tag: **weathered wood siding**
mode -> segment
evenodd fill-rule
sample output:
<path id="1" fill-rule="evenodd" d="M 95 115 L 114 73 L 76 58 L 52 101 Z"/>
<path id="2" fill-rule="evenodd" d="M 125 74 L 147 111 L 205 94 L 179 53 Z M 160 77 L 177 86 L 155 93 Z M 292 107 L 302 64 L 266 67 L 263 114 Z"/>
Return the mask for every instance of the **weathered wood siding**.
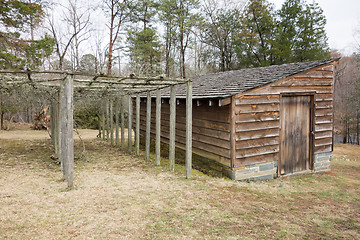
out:
<path id="1" fill-rule="evenodd" d="M 214 160 L 223 165 L 231 168 L 230 157 L 230 109 L 229 105 L 220 107 L 218 106 L 209 106 L 209 101 L 202 101 L 202 105 L 193 104 L 193 125 L 192 129 L 193 137 L 193 153 L 195 153 L 206 158 Z M 185 148 L 186 132 L 185 118 L 186 114 L 185 101 L 181 100 L 176 106 L 176 134 L 175 141 L 177 146 L 181 148 Z M 161 107 L 161 141 L 168 143 L 169 142 L 170 106 L 168 99 L 163 99 Z M 140 110 L 140 134 L 144 136 L 146 127 L 146 103 L 142 100 Z M 155 98 L 152 102 L 151 119 L 151 135 L 152 139 L 155 139 L 155 112 L 156 108 L 155 103 Z"/>
<path id="2" fill-rule="evenodd" d="M 326 65 L 294 75 L 285 79 L 277 81 L 271 84 L 242 93 L 235 96 L 235 139 L 236 153 L 233 159 L 233 168 L 235 169 L 249 164 L 263 162 L 274 161 L 279 159 L 279 144 L 280 138 L 279 134 L 280 122 L 280 94 L 292 92 L 297 93 L 305 93 L 314 92 L 315 133 L 314 140 L 314 153 L 330 152 L 332 148 L 333 104 L 333 80 L 334 62 Z"/>

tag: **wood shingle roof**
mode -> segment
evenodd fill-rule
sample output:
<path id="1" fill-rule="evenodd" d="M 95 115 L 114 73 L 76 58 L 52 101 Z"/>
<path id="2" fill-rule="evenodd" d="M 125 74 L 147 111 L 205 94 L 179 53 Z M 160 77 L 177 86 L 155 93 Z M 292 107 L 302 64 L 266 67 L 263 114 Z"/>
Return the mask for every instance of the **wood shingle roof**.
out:
<path id="1" fill-rule="evenodd" d="M 334 61 L 339 59 L 328 59 L 330 60 L 325 60 L 278 65 L 274 65 L 266 67 L 253 68 L 237 70 L 197 76 L 192 79 L 193 83 L 193 99 L 210 98 L 222 98 L 227 97 L 256 88 L 293 75 Z M 186 95 L 185 85 L 177 88 L 177 98 L 184 98 Z M 163 94 L 168 96 L 168 93 Z"/>

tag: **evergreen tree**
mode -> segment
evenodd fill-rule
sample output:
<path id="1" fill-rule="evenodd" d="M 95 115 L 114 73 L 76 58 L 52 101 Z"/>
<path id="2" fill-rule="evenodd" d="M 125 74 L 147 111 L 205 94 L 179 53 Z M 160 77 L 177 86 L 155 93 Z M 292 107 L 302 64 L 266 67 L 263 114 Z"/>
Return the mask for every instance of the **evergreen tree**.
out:
<path id="1" fill-rule="evenodd" d="M 326 19 L 321 8 L 316 3 L 308 4 L 302 0 L 286 0 L 277 14 L 278 17 L 276 39 L 274 43 L 274 54 L 276 57 L 276 64 L 307 61 L 323 59 L 330 57 L 325 30 Z"/>
<path id="2" fill-rule="evenodd" d="M 176 14 L 175 14 L 177 7 L 176 0 L 159 0 L 159 19 L 165 28 L 165 32 L 163 37 L 165 41 L 165 73 L 168 78 L 170 75 L 174 75 L 175 56 L 176 36 L 177 27 L 176 20 Z"/>
<path id="3" fill-rule="evenodd" d="M 283 4 L 281 9 L 277 13 L 277 29 L 273 46 L 273 51 L 275 58 L 275 64 L 280 64 L 294 61 L 295 58 L 294 53 L 295 44 L 297 40 L 298 30 L 299 32 L 298 21 L 298 17 L 302 14 L 303 10 L 303 4 L 302 0 L 286 0 Z"/>
<path id="4" fill-rule="evenodd" d="M 323 59 L 330 57 L 325 29 L 326 19 L 324 15 L 323 16 L 323 11 L 317 3 L 313 2 L 312 4 L 306 5 L 303 11 L 303 14 L 300 15 L 298 23 L 299 29 L 298 33 L 299 33 L 297 40 L 295 42 L 295 47 L 294 52 L 295 58 L 294 60 L 299 62 Z"/>
<path id="5" fill-rule="evenodd" d="M 241 19 L 241 29 L 239 33 L 236 37 L 236 50 L 241 66 L 253 67 L 266 66 L 274 64 L 274 58 L 272 49 L 274 40 L 275 28 L 275 17 L 272 4 L 265 0 L 251 0 L 247 6 Z"/>
<path id="6" fill-rule="evenodd" d="M 4 69 L 35 68 L 39 67 L 43 62 L 45 57 L 50 56 L 53 51 L 54 44 L 54 40 L 47 35 L 38 40 L 34 40 L 34 35 L 33 30 L 43 21 L 44 15 L 43 7 L 39 0 L 32 3 L 21 1 L 16 1 L 4 0 L 0 2 L 0 24 L 2 31 L 0 31 L 0 68 Z M 30 33 L 31 37 L 31 41 L 26 39 L 23 37 Z"/>
<path id="7" fill-rule="evenodd" d="M 151 0 L 138 0 L 137 4 L 132 16 L 132 20 L 133 26 L 128 28 L 128 34 L 129 54 L 131 62 L 133 69 L 137 71 L 138 74 L 151 75 L 155 75 L 159 73 L 159 66 L 161 51 L 156 29 L 152 26 L 154 18 L 156 14 L 156 8 L 158 5 L 155 1 Z"/>

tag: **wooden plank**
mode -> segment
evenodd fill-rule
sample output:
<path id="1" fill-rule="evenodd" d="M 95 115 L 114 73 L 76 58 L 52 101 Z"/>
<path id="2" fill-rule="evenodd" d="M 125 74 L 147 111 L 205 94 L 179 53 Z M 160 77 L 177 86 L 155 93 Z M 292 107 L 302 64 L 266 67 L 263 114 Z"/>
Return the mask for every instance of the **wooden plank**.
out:
<path id="1" fill-rule="evenodd" d="M 333 84 L 332 77 L 331 79 L 327 79 L 317 80 L 316 78 L 312 79 L 307 78 L 305 79 L 290 79 L 286 81 L 281 82 L 276 84 L 273 84 L 272 87 L 299 87 L 318 86 L 332 86 Z"/>
<path id="2" fill-rule="evenodd" d="M 132 100 L 131 95 L 128 95 L 128 152 L 132 152 L 132 123 L 131 119 L 133 118 L 132 110 L 133 112 L 132 105 Z"/>
<path id="3" fill-rule="evenodd" d="M 236 149 L 243 149 L 260 147 L 264 146 L 273 145 L 279 144 L 279 138 L 277 135 L 276 137 L 272 137 L 264 138 L 254 139 L 239 141 L 236 142 Z"/>
<path id="4" fill-rule="evenodd" d="M 268 137 L 275 137 L 279 136 L 279 128 L 273 128 L 271 129 L 262 130 L 250 131 L 246 132 L 236 133 L 236 141 L 247 140 L 252 139 L 256 139 Z"/>
<path id="5" fill-rule="evenodd" d="M 268 112 L 278 112 L 279 110 L 279 103 L 273 103 L 269 104 L 255 104 L 239 105 L 235 107 L 235 114 L 237 115 L 245 113 L 249 113 Z"/>
<path id="6" fill-rule="evenodd" d="M 53 100 L 51 100 L 50 107 L 50 125 L 51 135 L 50 133 L 51 137 L 51 142 L 54 146 L 55 144 L 55 128 L 56 124 L 55 126 L 56 121 L 55 106 L 55 101 Z M 1 113 L 1 108 L 0 110 Z M 1 103 L 0 106 L 1 107 Z"/>
<path id="7" fill-rule="evenodd" d="M 332 135 L 332 130 L 327 130 L 329 131 L 316 132 L 315 135 L 315 140 L 318 139 L 328 138 L 332 138 L 333 134 Z"/>
<path id="8" fill-rule="evenodd" d="M 204 105 L 200 106 L 193 106 L 193 119 L 205 120 L 217 122 L 222 123 L 230 123 L 230 118 L 228 114 L 229 112 L 229 105 L 220 107 L 216 106 L 211 107 Z M 186 114 L 186 108 L 185 104 L 181 104 L 177 106 L 176 113 L 179 116 L 185 116 Z M 162 113 L 169 116 L 170 114 L 170 105 L 168 104 L 162 104 Z M 152 102 L 152 111 L 155 112 L 156 108 L 156 104 Z"/>
<path id="9" fill-rule="evenodd" d="M 64 83 L 61 83 L 61 84 L 59 92 L 59 120 L 58 124 L 59 126 L 59 130 L 58 147 L 59 147 L 58 151 L 59 161 L 61 165 L 61 169 L 63 172 L 63 179 L 65 179 L 65 174 L 63 166 L 64 160 L 63 147 L 65 143 L 64 135 L 64 131 L 65 127 L 64 124 L 66 124 L 65 111 L 65 103 L 66 99 L 64 93 Z"/>
<path id="10" fill-rule="evenodd" d="M 220 107 L 216 106 L 210 107 L 205 105 L 199 106 L 194 105 L 196 106 L 193 106 L 193 119 L 205 120 L 209 120 L 221 123 L 228 123 L 230 122 L 230 118 L 228 114 L 229 110 L 229 105 L 224 106 Z M 176 113 L 179 116 L 185 116 L 186 112 L 185 105 L 181 104 L 177 106 Z M 166 104 L 163 104 L 162 110 L 165 114 L 170 115 L 170 105 Z M 152 107 L 155 112 L 155 105 L 154 103 Z"/>
<path id="11" fill-rule="evenodd" d="M 231 99 L 231 107 L 229 113 L 231 119 L 230 130 L 230 152 L 231 168 L 232 166 L 233 168 L 236 157 L 236 134 L 236 125 L 237 127 L 236 120 L 236 116 L 234 111 L 231 110 L 234 109 L 235 109 L 236 103 L 236 99 L 234 95 Z"/>
<path id="12" fill-rule="evenodd" d="M 206 151 L 213 154 L 230 159 L 230 150 L 225 149 L 220 147 L 216 145 L 213 145 L 198 141 L 194 139 L 193 138 L 192 145 L 192 149 L 198 149 L 204 151 Z M 186 139 L 187 138 L 182 135 L 176 135 L 175 141 L 176 145 L 181 144 L 185 145 L 186 143 Z M 169 133 L 164 132 L 162 131 L 161 139 L 164 140 L 169 140 Z M 151 137 L 155 139 L 156 134 L 154 129 L 151 132 Z"/>
<path id="13" fill-rule="evenodd" d="M 326 101 L 333 101 L 333 97 L 332 94 L 321 94 L 317 93 L 315 96 L 315 102 Z"/>
<path id="14" fill-rule="evenodd" d="M 315 117 L 323 116 L 327 116 L 331 115 L 332 117 L 333 109 L 331 108 L 327 108 L 325 109 L 315 109 Z"/>
<path id="15" fill-rule="evenodd" d="M 104 103 L 102 109 L 101 107 L 102 115 L 102 133 L 103 131 L 102 136 L 103 140 L 106 140 L 106 115 L 105 117 L 106 109 L 106 103 Z"/>
<path id="16" fill-rule="evenodd" d="M 328 145 L 332 145 L 332 137 L 329 138 L 315 139 L 315 147 L 318 147 Z"/>
<path id="17" fill-rule="evenodd" d="M 206 158 L 216 161 L 216 162 L 228 167 L 232 166 L 231 165 L 230 162 L 230 158 L 228 158 L 211 153 L 205 150 L 202 150 L 197 148 L 193 148 L 193 153 Z M 185 150 L 185 144 L 177 142 L 176 143 L 176 147 Z M 167 138 L 163 138 L 162 136 L 161 140 L 162 142 L 169 143 L 169 139 Z"/>
<path id="18" fill-rule="evenodd" d="M 324 115 L 326 116 L 321 116 L 315 117 L 315 124 L 324 124 L 331 123 L 333 122 L 332 119 L 334 118 L 330 115 Z"/>
<path id="19" fill-rule="evenodd" d="M 73 134 L 73 76 L 67 76 L 64 83 L 63 90 L 63 94 L 61 103 L 62 105 L 61 109 L 63 110 L 61 116 L 62 114 L 62 146 L 61 144 L 62 149 L 61 154 L 62 154 L 63 164 L 64 177 L 67 182 L 68 188 L 72 189 L 73 185 L 74 165 L 74 157 Z"/>
<path id="20" fill-rule="evenodd" d="M 267 162 L 277 161 L 279 158 L 279 153 L 277 152 L 273 153 L 271 153 L 263 155 L 256 156 L 244 158 L 237 158 L 234 165 L 235 168 L 251 164 Z"/>
<path id="21" fill-rule="evenodd" d="M 322 71 L 328 71 L 333 72 L 334 70 L 334 66 L 332 63 L 331 65 L 327 65 L 320 68 Z"/>
<path id="22" fill-rule="evenodd" d="M 110 119 L 109 104 L 109 99 L 107 99 L 106 102 L 106 140 L 109 141 L 110 139 Z"/>
<path id="23" fill-rule="evenodd" d="M 186 178 L 188 179 L 192 177 L 192 111 L 193 113 L 192 104 L 192 81 L 188 81 L 187 83 L 186 100 L 186 156 L 185 160 L 186 170 Z"/>
<path id="24" fill-rule="evenodd" d="M 121 147 L 124 151 L 125 147 L 125 107 L 124 98 L 122 95 L 121 100 L 121 107 L 120 116 L 121 132 Z"/>
<path id="25" fill-rule="evenodd" d="M 140 97 L 138 94 L 136 97 L 136 125 L 135 142 L 135 146 L 136 150 L 135 151 L 136 155 L 139 155 L 140 151 Z"/>
<path id="26" fill-rule="evenodd" d="M 319 102 L 315 102 L 315 108 L 318 109 L 329 108 L 333 108 L 333 101 L 317 101 Z"/>
<path id="27" fill-rule="evenodd" d="M 175 141 L 176 121 L 176 85 L 175 87 L 174 85 L 170 87 L 170 104 L 169 131 L 169 169 L 170 171 L 174 171 L 175 163 Z"/>
<path id="28" fill-rule="evenodd" d="M 232 98 L 230 97 L 225 97 L 227 98 L 220 99 L 219 102 L 219 106 L 223 106 L 231 104 L 232 100 Z"/>
<path id="29" fill-rule="evenodd" d="M 255 113 L 251 113 L 241 114 L 237 115 L 236 119 L 236 123 L 244 123 L 257 122 L 268 121 L 279 120 L 279 113 L 278 111 L 276 112 L 267 112 Z"/>
<path id="30" fill-rule="evenodd" d="M 119 110 L 120 106 L 119 105 L 119 100 L 117 97 L 115 100 L 115 143 L 116 147 L 119 147 L 119 142 L 120 144 L 119 139 Z"/>
<path id="31" fill-rule="evenodd" d="M 320 153 L 331 152 L 332 150 L 332 143 L 331 145 L 319 146 L 315 147 L 314 152 L 316 154 Z"/>
<path id="32" fill-rule="evenodd" d="M 159 88 L 156 92 L 156 141 L 155 139 L 156 143 L 155 150 L 156 154 L 155 165 L 159 166 L 160 164 L 160 148 L 161 126 L 161 91 Z"/>
<path id="33" fill-rule="evenodd" d="M 209 126 L 214 125 L 214 123 L 213 123 L 206 121 L 195 121 L 197 120 L 193 121 L 193 133 L 197 133 L 208 136 L 212 137 L 226 140 L 230 140 L 230 134 L 229 130 L 227 130 L 229 125 L 227 124 L 219 124 L 221 125 L 220 127 L 216 122 L 215 126 L 219 126 L 217 127 L 217 129 L 210 128 Z M 185 120 L 185 118 L 181 117 L 177 117 L 176 122 L 176 129 L 183 130 L 185 131 L 186 127 Z M 169 116 L 162 113 L 161 118 L 162 126 L 170 126 L 169 117 Z M 141 117 L 143 120 L 145 116 L 144 112 L 141 112 Z M 151 117 L 152 121 L 156 121 L 154 117 Z"/>
<path id="34" fill-rule="evenodd" d="M 264 93 L 272 92 L 273 93 L 277 93 L 290 92 L 288 93 L 295 92 L 293 93 L 302 92 L 313 92 L 315 91 L 316 93 L 325 94 L 325 93 L 330 94 L 332 93 L 332 86 L 308 86 L 294 87 L 290 87 L 284 86 L 286 87 L 281 86 L 277 87 L 278 86 L 272 86 L 274 87 L 270 88 L 266 91 Z"/>
<path id="35" fill-rule="evenodd" d="M 276 145 L 269 145 L 265 146 L 248 148 L 244 149 L 238 149 L 236 152 L 236 158 L 240 159 L 241 158 L 245 158 L 250 157 L 259 156 L 267 154 L 271 154 L 279 152 L 279 144 L 274 144 Z"/>
<path id="36" fill-rule="evenodd" d="M 113 117 L 113 100 L 111 99 L 109 100 L 110 110 L 110 119 L 109 117 L 110 123 L 110 135 L 111 145 L 115 144 L 114 143 L 114 132 Z"/>
<path id="37" fill-rule="evenodd" d="M 297 77 L 308 78 L 332 78 L 333 76 L 333 72 L 331 71 L 310 71 L 306 73 L 301 73 L 296 75 Z"/>
<path id="38" fill-rule="evenodd" d="M 146 119 L 146 135 L 145 152 L 145 159 L 148 160 L 150 159 L 150 140 L 151 122 L 151 95 L 149 90 L 147 93 L 147 102 Z"/>
<path id="39" fill-rule="evenodd" d="M 323 124 L 315 125 L 315 132 L 329 131 L 333 129 L 333 127 L 332 123 L 327 123 L 329 124 Z"/>
<path id="40" fill-rule="evenodd" d="M 264 104 L 279 103 L 280 101 L 280 99 L 279 95 L 276 95 L 271 94 L 267 95 L 245 95 L 239 96 L 236 100 L 236 106 L 246 104 Z"/>
<path id="41" fill-rule="evenodd" d="M 245 132 L 257 130 L 264 130 L 270 128 L 278 128 L 279 126 L 279 120 L 272 120 L 270 121 L 264 121 L 245 123 L 240 123 L 236 124 L 236 132 Z"/>

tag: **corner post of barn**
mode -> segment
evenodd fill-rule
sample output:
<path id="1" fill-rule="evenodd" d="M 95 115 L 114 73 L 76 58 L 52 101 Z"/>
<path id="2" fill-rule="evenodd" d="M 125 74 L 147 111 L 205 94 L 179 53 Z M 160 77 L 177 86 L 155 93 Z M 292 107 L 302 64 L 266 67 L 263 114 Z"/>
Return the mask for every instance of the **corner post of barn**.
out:
<path id="1" fill-rule="evenodd" d="M 150 91 L 147 91 L 147 102 L 146 119 L 146 135 L 145 152 L 145 159 L 148 160 L 150 159 L 150 140 L 151 122 L 151 96 Z"/>
<path id="2" fill-rule="evenodd" d="M 169 167 L 170 171 L 174 171 L 175 165 L 175 138 L 176 118 L 176 86 L 174 85 L 173 84 L 170 88 L 170 127 L 169 146 Z"/>
<path id="3" fill-rule="evenodd" d="M 192 81 L 188 80 L 187 84 L 186 99 L 186 160 L 185 158 L 186 166 L 186 178 L 188 178 L 188 179 L 192 177 Z"/>
<path id="4" fill-rule="evenodd" d="M 132 102 L 132 97 L 129 93 L 128 95 L 128 152 L 132 152 L 132 120 L 133 116 L 132 116 L 133 111 Z"/>
<path id="5" fill-rule="evenodd" d="M 67 181 L 69 189 L 73 187 L 74 162 L 74 156 L 73 133 L 73 75 L 68 75 L 64 81 L 63 85 L 61 88 L 61 116 L 60 114 L 61 122 L 61 129 L 60 133 L 61 137 L 61 152 L 59 157 L 62 163 L 63 173 L 64 179 Z"/>
<path id="6" fill-rule="evenodd" d="M 136 97 L 136 117 L 135 140 L 135 151 L 136 155 L 139 155 L 140 149 L 140 98 L 139 93 Z"/>
<path id="7" fill-rule="evenodd" d="M 161 138 L 160 134 L 161 136 L 161 91 L 159 88 L 156 92 L 156 144 L 155 148 L 156 150 L 156 154 L 155 165 L 159 166 L 161 164 L 160 159 L 161 144 L 160 142 Z"/>

